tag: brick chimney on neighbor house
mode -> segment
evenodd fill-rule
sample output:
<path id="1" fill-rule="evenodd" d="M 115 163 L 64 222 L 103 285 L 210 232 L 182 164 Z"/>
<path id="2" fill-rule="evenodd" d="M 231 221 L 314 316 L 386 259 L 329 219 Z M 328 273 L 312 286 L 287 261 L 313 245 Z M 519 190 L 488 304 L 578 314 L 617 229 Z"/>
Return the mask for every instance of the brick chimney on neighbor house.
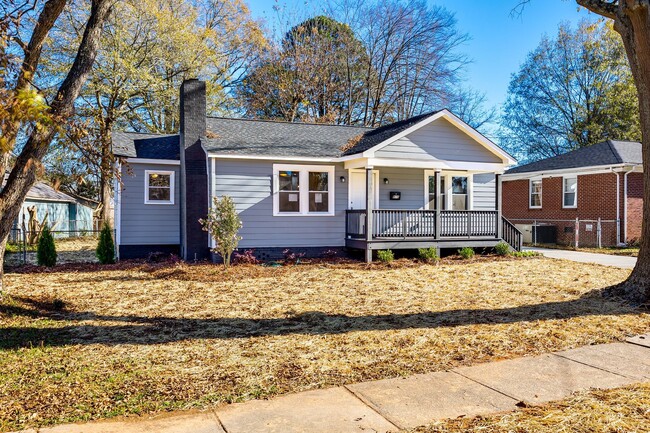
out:
<path id="1" fill-rule="evenodd" d="M 208 234 L 203 229 L 198 219 L 207 217 L 209 203 L 208 190 L 207 155 L 200 142 L 206 135 L 206 82 L 193 79 L 183 81 L 180 91 L 180 149 L 181 171 L 180 179 L 181 195 L 181 234 L 180 238 L 182 258 L 187 261 L 198 260 L 209 258 Z"/>

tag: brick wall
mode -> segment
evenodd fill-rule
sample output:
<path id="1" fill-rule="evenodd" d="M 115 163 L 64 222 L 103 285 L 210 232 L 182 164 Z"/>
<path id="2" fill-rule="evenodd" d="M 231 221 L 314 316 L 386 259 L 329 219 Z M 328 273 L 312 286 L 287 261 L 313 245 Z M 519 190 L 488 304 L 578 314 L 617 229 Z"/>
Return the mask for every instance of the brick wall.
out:
<path id="1" fill-rule="evenodd" d="M 632 173 L 628 175 L 628 191 L 627 214 L 627 237 L 626 242 L 634 242 L 638 241 L 641 235 L 641 228 L 643 208 L 643 173 Z"/>
<path id="2" fill-rule="evenodd" d="M 612 173 L 578 176 L 577 199 L 577 208 L 563 208 L 563 177 L 544 178 L 542 182 L 542 209 L 529 209 L 529 180 L 503 181 L 503 215 L 517 224 L 530 224 L 535 220 L 564 220 L 587 219 L 616 220 L 616 175 Z M 557 227 L 557 243 L 568 245 L 575 243 L 575 222 L 566 222 L 547 222 Z M 611 246 L 616 245 L 616 222 L 602 223 L 602 244 Z M 587 231 L 587 225 L 583 223 L 580 227 L 580 245 L 587 246 L 592 246 L 596 244 L 596 223 L 592 224 L 591 231 Z M 622 193 L 622 176 L 620 176 L 621 188 Z"/>

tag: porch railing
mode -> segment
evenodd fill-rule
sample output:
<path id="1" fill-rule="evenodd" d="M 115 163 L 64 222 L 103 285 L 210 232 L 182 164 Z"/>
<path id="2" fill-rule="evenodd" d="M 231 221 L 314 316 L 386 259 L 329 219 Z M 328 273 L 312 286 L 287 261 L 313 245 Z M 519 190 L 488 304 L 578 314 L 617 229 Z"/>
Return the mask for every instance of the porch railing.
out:
<path id="1" fill-rule="evenodd" d="M 511 247 L 517 251 L 521 251 L 523 246 L 523 235 L 521 231 L 513 224 L 508 220 L 506 218 L 502 218 L 502 237 L 504 241 L 508 243 Z"/>
<path id="2" fill-rule="evenodd" d="M 433 210 L 381 210 L 373 210 L 372 226 L 372 238 L 431 238 L 435 239 L 464 237 L 469 238 L 498 238 L 497 211 L 456 211 L 446 210 L 440 211 L 440 222 L 437 224 L 437 212 Z M 346 234 L 348 238 L 359 239 L 366 239 L 366 210 L 348 210 L 346 218 Z"/>

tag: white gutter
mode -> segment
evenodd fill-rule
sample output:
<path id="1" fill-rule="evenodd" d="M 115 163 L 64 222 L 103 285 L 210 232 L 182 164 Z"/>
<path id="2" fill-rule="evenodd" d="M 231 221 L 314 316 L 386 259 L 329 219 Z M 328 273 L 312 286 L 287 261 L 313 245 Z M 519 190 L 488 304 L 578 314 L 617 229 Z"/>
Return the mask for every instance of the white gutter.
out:
<path id="1" fill-rule="evenodd" d="M 613 170 L 612 167 L 612 171 L 616 176 L 616 219 L 617 223 L 616 228 L 616 235 L 617 243 L 620 247 L 621 243 L 621 236 L 620 238 L 621 231 L 620 208 L 620 173 Z"/>
<path id="2" fill-rule="evenodd" d="M 628 175 L 636 170 L 636 165 L 629 170 L 624 173 L 624 210 L 623 208 L 624 216 L 624 236 L 623 243 L 626 244 L 627 242 L 628 224 L 628 220 L 627 216 L 628 212 Z"/>
<path id="3" fill-rule="evenodd" d="M 617 164 L 615 165 L 607 165 L 582 167 L 552 170 L 545 170 L 530 172 L 506 174 L 503 175 L 503 181 L 509 181 L 536 178 L 560 177 L 565 174 L 578 175 L 600 174 L 613 172 L 615 170 L 621 171 L 624 168 L 630 165 L 628 164 Z"/>

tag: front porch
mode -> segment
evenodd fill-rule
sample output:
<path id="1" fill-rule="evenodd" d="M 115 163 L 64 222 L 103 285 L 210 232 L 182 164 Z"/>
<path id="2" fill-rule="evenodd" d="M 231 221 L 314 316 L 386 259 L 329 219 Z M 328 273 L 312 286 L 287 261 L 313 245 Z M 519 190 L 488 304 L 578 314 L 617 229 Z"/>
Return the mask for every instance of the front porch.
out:
<path id="1" fill-rule="evenodd" d="M 346 247 L 366 250 L 366 261 L 372 261 L 372 250 L 389 249 L 409 249 L 433 247 L 437 249 L 445 248 L 482 247 L 490 248 L 502 241 L 507 242 L 516 251 L 522 250 L 522 235 L 509 221 L 502 217 L 497 210 L 493 211 L 421 210 L 374 209 L 370 214 L 365 210 L 346 210 Z M 365 228 L 372 227 L 370 234 Z"/>

